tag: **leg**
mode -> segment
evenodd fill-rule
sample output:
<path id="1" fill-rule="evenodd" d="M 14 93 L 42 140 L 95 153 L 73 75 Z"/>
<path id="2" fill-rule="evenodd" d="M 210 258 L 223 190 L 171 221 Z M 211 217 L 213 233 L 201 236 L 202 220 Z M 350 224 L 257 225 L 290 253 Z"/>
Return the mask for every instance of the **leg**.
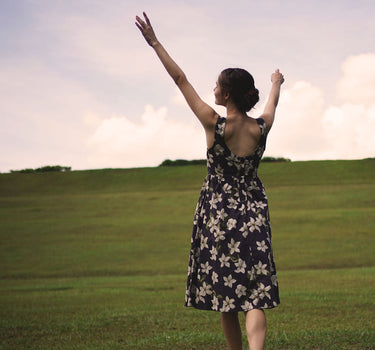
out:
<path id="1" fill-rule="evenodd" d="M 221 312 L 221 320 L 222 326 L 229 350 L 242 350 L 242 338 L 240 324 L 238 318 L 238 312 Z"/>
<path id="2" fill-rule="evenodd" d="M 249 346 L 250 350 L 263 350 L 264 348 L 266 333 L 267 326 L 266 325 L 266 318 L 263 310 L 254 309 L 246 313 L 246 329 Z"/>

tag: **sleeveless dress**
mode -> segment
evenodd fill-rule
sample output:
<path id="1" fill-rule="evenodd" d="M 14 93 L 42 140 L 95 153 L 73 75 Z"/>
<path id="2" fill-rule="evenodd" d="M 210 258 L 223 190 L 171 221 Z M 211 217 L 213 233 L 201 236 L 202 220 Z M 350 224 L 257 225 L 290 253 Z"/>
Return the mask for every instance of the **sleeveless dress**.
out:
<path id="1" fill-rule="evenodd" d="M 219 116 L 215 128 L 215 138 L 213 146 L 207 150 L 207 161 L 208 173 L 203 184 L 194 217 L 185 301 L 185 306 L 192 306 L 198 309 L 225 312 L 272 308 L 280 304 L 277 279 L 271 244 L 271 231 L 266 193 L 262 183 L 257 175 L 257 169 L 265 149 L 266 137 L 266 125 L 263 119 L 256 119 L 261 131 L 261 137 L 253 154 L 246 157 L 238 157 L 230 151 L 224 140 L 224 132 L 226 119 Z"/>

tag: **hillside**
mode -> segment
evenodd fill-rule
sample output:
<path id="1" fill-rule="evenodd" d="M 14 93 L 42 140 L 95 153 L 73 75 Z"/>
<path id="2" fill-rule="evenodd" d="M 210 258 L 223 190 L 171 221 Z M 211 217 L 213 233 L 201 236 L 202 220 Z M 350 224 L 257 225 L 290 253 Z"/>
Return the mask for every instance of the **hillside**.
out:
<path id="1" fill-rule="evenodd" d="M 182 309 L 193 215 L 206 170 L 203 165 L 132 169 L 108 169 L 84 171 L 0 174 L 0 349 L 146 349 L 180 350 L 193 349 L 221 350 L 226 348 L 218 315 Z M 259 174 L 265 185 L 269 200 L 274 250 L 281 295 L 281 306 L 267 313 L 269 324 L 267 349 L 279 350 L 312 349 L 350 350 L 359 349 L 371 350 L 375 346 L 373 314 L 375 258 L 375 159 L 350 161 L 322 161 L 261 164 Z"/>
<path id="2" fill-rule="evenodd" d="M 84 193 L 82 192 L 103 193 L 137 191 L 156 191 L 200 188 L 206 173 L 205 166 L 196 165 L 190 166 L 144 168 L 124 169 L 109 169 L 63 172 L 34 173 L 28 174 L 18 173 L 0 174 L 0 196 L 8 196 L 34 194 Z M 369 184 L 374 183 L 375 163 L 375 159 L 353 160 L 292 162 L 278 163 L 262 163 L 259 170 L 259 174 L 266 187 L 313 185 L 346 184 Z"/>

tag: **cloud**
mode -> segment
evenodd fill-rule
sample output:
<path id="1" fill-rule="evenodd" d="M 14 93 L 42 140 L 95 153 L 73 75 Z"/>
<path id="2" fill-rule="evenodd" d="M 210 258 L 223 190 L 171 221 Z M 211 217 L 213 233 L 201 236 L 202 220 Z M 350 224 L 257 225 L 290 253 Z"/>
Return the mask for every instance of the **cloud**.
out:
<path id="1" fill-rule="evenodd" d="M 135 122 L 124 116 L 116 116 L 104 119 L 87 142 L 87 146 L 91 155 L 89 161 L 97 167 L 130 167 L 153 166 L 157 165 L 167 158 L 174 159 L 180 158 L 189 159 L 205 158 L 205 139 L 203 129 L 195 119 L 188 123 L 168 118 L 168 110 L 165 106 L 157 109 L 150 105 L 147 105 L 144 110 L 139 123 Z"/>
<path id="2" fill-rule="evenodd" d="M 364 54 L 348 57 L 342 65 L 343 76 L 338 83 L 337 89 L 338 91 L 338 96 L 344 101 L 351 103 L 369 105 L 375 105 L 375 54 L 370 53 L 368 54 Z"/>
<path id="3" fill-rule="evenodd" d="M 9 62 L 3 62 L 0 68 L 0 112 L 1 116 L 0 147 L 2 151 L 0 166 L 0 171 L 57 164 L 72 166 L 77 169 L 82 167 L 85 159 L 83 152 L 83 141 L 88 137 L 93 126 L 84 121 L 84 117 L 90 115 L 91 109 L 99 115 L 106 115 L 106 107 L 97 102 L 85 88 L 75 81 L 64 76 L 35 60 L 20 60 Z"/>
<path id="4" fill-rule="evenodd" d="M 290 157 L 295 160 L 316 159 L 347 159 L 373 157 L 375 152 L 375 139 L 372 134 L 375 127 L 375 53 L 348 57 L 342 65 L 343 74 L 337 85 L 337 93 L 343 103 L 336 105 L 327 104 L 322 89 L 304 81 L 297 82 L 290 88 L 282 91 L 274 129 L 270 137 L 268 151 L 269 155 Z"/>
<path id="5" fill-rule="evenodd" d="M 338 107 L 334 106 L 328 108 L 324 113 L 323 120 L 325 132 L 325 136 L 327 141 L 328 158 L 338 158 L 347 159 L 374 156 L 375 146 L 375 142 L 372 133 L 375 128 L 375 107 L 367 108 L 363 105 L 346 103 Z"/>
<path id="6" fill-rule="evenodd" d="M 274 124 L 268 140 L 267 155 L 274 156 L 280 156 L 295 159 L 315 159 L 320 157 L 326 146 L 326 141 L 324 137 L 323 130 L 322 119 L 324 111 L 324 99 L 322 90 L 308 82 L 303 81 L 299 81 L 293 84 L 291 88 L 282 90 Z M 263 111 L 263 105 L 258 110 Z"/>
<path id="7" fill-rule="evenodd" d="M 288 88 L 283 87 L 274 127 L 269 137 L 266 155 L 288 157 L 294 160 L 323 159 L 347 159 L 371 157 L 375 149 L 375 141 L 371 134 L 375 127 L 375 101 L 367 98 L 374 95 L 374 87 L 370 84 L 375 78 L 375 72 L 369 68 L 364 78 L 361 68 L 366 63 L 371 65 L 373 55 L 350 56 L 343 64 L 343 74 L 336 88 L 344 102 L 336 105 L 328 103 L 322 88 L 307 81 L 297 81 Z M 103 121 L 92 140 L 104 152 L 113 152 L 117 157 L 126 155 L 126 164 L 153 165 L 167 158 L 203 158 L 202 150 L 206 148 L 203 143 L 204 135 L 199 124 L 192 126 L 188 122 L 167 120 L 167 108 L 155 109 L 149 105 L 141 118 L 141 123 L 135 123 L 124 117 L 111 118 Z M 170 101 L 172 105 L 188 108 L 180 92 L 176 90 Z M 204 96 L 205 101 L 223 115 L 222 109 L 214 104 L 212 92 Z M 264 104 L 257 107 L 252 114 L 257 117 L 264 109 Z M 155 135 L 161 135 L 164 142 L 158 144 Z M 194 145 L 200 145 L 194 150 L 189 147 L 194 139 Z M 361 86 L 364 93 L 357 95 L 353 92 L 359 92 Z M 348 97 L 357 96 L 352 104 Z M 131 153 L 125 150 L 130 145 Z M 184 134 L 188 137 L 175 137 Z"/>

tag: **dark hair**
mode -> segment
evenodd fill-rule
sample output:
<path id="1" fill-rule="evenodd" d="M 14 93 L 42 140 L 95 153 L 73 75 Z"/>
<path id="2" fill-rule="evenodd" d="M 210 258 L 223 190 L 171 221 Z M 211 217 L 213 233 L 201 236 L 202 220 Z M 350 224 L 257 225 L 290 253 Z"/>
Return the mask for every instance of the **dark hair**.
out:
<path id="1" fill-rule="evenodd" d="M 247 112 L 251 110 L 259 100 L 259 91 L 255 87 L 253 78 L 251 74 L 245 70 L 240 68 L 228 68 L 222 71 L 219 79 L 219 83 L 221 87 L 223 93 L 229 93 L 233 101 L 238 108 L 242 112 Z"/>

